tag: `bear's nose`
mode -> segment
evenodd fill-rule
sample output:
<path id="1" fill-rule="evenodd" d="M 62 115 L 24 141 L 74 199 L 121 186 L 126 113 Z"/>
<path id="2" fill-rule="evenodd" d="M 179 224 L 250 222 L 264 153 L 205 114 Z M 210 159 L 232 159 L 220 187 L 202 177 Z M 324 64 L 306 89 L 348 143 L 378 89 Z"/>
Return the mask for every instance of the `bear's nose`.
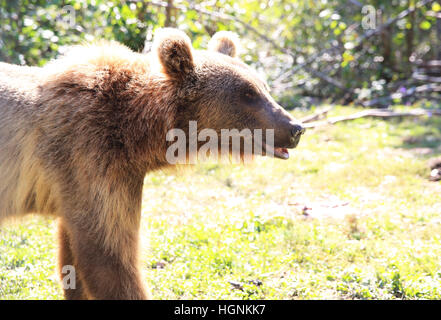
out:
<path id="1" fill-rule="evenodd" d="M 295 138 L 299 137 L 305 132 L 305 128 L 299 124 L 293 124 L 291 130 L 291 134 L 293 138 Z"/>

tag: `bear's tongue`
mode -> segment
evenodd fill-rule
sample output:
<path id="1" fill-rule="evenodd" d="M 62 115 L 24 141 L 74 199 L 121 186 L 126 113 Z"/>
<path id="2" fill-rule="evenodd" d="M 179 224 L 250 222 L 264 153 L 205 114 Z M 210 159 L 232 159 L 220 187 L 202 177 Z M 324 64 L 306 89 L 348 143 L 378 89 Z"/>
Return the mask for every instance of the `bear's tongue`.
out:
<path id="1" fill-rule="evenodd" d="M 285 148 L 274 148 L 274 155 L 279 158 L 284 159 L 289 159 L 289 153 L 287 149 Z"/>

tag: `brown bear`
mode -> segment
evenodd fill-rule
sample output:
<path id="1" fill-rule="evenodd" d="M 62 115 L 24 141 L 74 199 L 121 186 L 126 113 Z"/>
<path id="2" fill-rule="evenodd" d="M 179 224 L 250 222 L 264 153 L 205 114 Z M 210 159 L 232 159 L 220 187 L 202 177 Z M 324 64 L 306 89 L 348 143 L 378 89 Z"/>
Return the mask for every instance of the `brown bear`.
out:
<path id="1" fill-rule="evenodd" d="M 140 278 L 137 256 L 143 182 L 145 173 L 171 165 L 166 160 L 166 151 L 171 142 L 166 139 L 167 132 L 173 128 L 188 130 L 189 121 L 197 121 L 198 129 L 211 128 L 218 131 L 224 128 L 274 129 L 274 156 L 284 159 L 288 156 L 288 148 L 295 148 L 304 129 L 270 97 L 267 84 L 251 69 L 236 56 L 235 36 L 227 32 L 219 32 L 210 41 L 208 50 L 194 50 L 188 37 L 181 31 L 174 29 L 163 29 L 156 34 L 151 54 L 136 53 L 116 42 L 103 42 L 73 48 L 71 52 L 42 68 L 18 66 L 0 62 L 0 220 L 29 213 L 52 215 L 59 218 L 59 267 L 73 266 L 76 273 L 75 289 L 69 288 L 64 291 L 66 299 L 146 299 L 147 295 Z"/>

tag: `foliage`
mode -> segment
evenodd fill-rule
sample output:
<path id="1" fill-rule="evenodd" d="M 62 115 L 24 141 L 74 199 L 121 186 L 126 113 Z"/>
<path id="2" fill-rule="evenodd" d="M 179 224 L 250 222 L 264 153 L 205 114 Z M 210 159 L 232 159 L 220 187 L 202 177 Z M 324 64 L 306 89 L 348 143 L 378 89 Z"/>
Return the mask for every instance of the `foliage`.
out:
<path id="1" fill-rule="evenodd" d="M 244 40 L 243 60 L 255 66 L 262 74 L 267 74 L 275 95 L 289 107 L 311 102 L 299 97 L 306 96 L 322 99 L 326 98 L 365 99 L 396 91 L 410 75 L 414 62 L 420 59 L 441 59 L 441 22 L 432 15 L 441 13 L 441 5 L 436 1 L 422 7 L 392 25 L 376 36 L 358 46 L 357 42 L 368 30 L 362 27 L 367 15 L 357 1 L 343 1 L 331 0 L 319 1 L 307 0 L 237 1 L 227 0 L 205 1 L 192 1 L 176 0 L 171 2 L 177 7 L 167 14 L 165 8 L 157 5 L 158 1 L 75 0 L 20 0 L 16 1 L 0 0 L 0 60 L 20 64 L 41 65 L 65 50 L 65 46 L 102 38 L 119 40 L 138 52 L 143 49 L 145 38 L 149 39 L 156 28 L 164 26 L 177 26 L 190 34 L 196 48 L 205 46 L 209 38 L 215 31 L 228 29 L 238 32 Z M 368 0 L 363 5 L 371 5 L 378 11 L 374 21 L 376 27 L 417 4 L 415 0 Z M 347 89 L 338 88 L 317 76 L 317 72 L 328 76 Z M 293 73 L 292 69 L 306 61 L 311 57 L 316 57 L 308 67 Z M 69 19 L 69 12 L 74 12 L 75 20 Z M 221 18 L 220 14 L 227 14 L 231 19 Z M 239 23 L 233 19 L 239 19 L 245 23 Z"/>
<path id="2" fill-rule="evenodd" d="M 441 155 L 441 118 L 422 118 L 390 121 L 362 119 L 307 131 L 298 149 L 292 151 L 292 159 L 285 161 L 258 157 L 254 164 L 245 167 L 225 165 L 205 164 L 186 170 L 150 174 L 146 177 L 142 208 L 142 263 L 145 281 L 151 286 L 154 299 L 307 299 L 315 298 L 356 299 L 441 299 L 441 271 L 439 261 L 441 254 L 440 194 L 441 184 L 428 181 L 427 157 Z M 0 299 L 62 298 L 56 274 L 55 221 L 39 218 L 26 218 L 24 223 L 0 227 Z M 358 110 L 342 106 L 332 111 L 330 116 L 345 115 Z M 316 208 L 319 203 L 330 205 L 321 209 L 315 214 L 305 215 L 302 206 Z M 344 206 L 332 208 L 334 203 L 348 203 Z M 295 110 L 295 116 L 305 115 L 301 110 Z M 239 282 L 238 290 L 228 281 Z"/>

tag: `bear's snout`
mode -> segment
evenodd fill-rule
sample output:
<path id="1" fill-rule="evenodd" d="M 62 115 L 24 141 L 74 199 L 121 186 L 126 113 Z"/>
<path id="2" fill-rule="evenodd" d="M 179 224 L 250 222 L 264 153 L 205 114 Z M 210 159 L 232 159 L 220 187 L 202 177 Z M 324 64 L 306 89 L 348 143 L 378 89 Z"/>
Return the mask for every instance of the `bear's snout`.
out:
<path id="1" fill-rule="evenodd" d="M 291 139 L 290 137 L 291 144 L 290 148 L 295 148 L 298 144 L 300 140 L 301 135 L 305 132 L 306 129 L 301 125 L 299 124 L 292 124 L 291 131 L 290 129 L 291 135 Z"/>

